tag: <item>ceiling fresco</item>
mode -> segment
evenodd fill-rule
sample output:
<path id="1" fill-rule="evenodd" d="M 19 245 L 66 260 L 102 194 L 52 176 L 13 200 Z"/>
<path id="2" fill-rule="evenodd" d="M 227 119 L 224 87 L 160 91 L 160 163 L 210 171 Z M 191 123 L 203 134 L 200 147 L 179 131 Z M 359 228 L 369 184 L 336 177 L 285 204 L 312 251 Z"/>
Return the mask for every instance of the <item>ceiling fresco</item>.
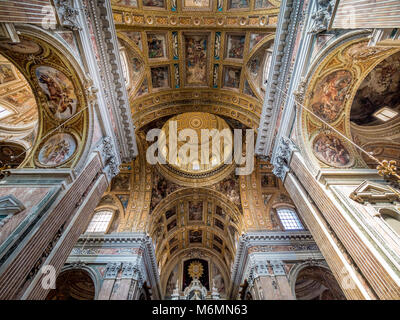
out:
<path id="1" fill-rule="evenodd" d="M 246 126 L 256 129 L 259 121 L 266 82 L 266 76 L 270 60 L 279 5 L 279 1 L 212 1 L 191 0 L 173 1 L 112 1 L 114 17 L 122 52 L 121 57 L 124 65 L 134 124 L 137 129 L 160 117 L 191 111 L 208 112 L 237 120 Z"/>
<path id="2" fill-rule="evenodd" d="M 399 110 L 400 75 L 396 71 L 400 65 L 400 55 L 398 50 L 384 47 L 368 47 L 365 38 L 349 42 L 333 51 L 318 65 L 317 70 L 308 78 L 308 85 L 302 103 L 309 106 L 313 113 L 302 111 L 301 129 L 297 132 L 303 132 L 306 143 L 304 147 L 308 154 L 312 154 L 320 167 L 346 168 L 351 167 L 366 167 L 371 162 L 367 155 L 362 155 L 344 138 L 339 133 L 344 135 L 377 154 L 392 154 L 398 150 L 398 146 L 393 146 L 398 129 L 391 126 L 391 132 L 382 128 L 377 131 L 370 126 L 384 123 L 372 114 L 385 106 L 396 111 Z M 386 147 L 387 151 L 375 149 L 379 144 Z M 367 146 L 367 137 L 372 138 L 375 142 Z M 336 130 L 331 129 L 323 122 L 327 123 Z M 362 129 L 369 126 L 372 130 Z M 298 139 L 300 144 L 303 139 Z M 387 146 L 392 143 L 392 147 Z"/>
<path id="3" fill-rule="evenodd" d="M 0 42 L 0 49 L 2 53 L 0 60 L 0 67 L 3 72 L 0 87 L 0 111 L 9 111 L 9 115 L 0 120 L 0 133 L 4 140 L 18 144 L 26 150 L 26 158 L 20 166 L 31 167 L 71 167 L 79 160 L 77 156 L 83 150 L 87 132 L 87 124 L 86 97 L 84 88 L 85 80 L 78 76 L 67 57 L 44 40 L 21 34 L 19 43 L 12 43 L 5 40 Z M 60 127 L 60 123 L 70 120 L 67 126 Z"/>
<path id="4" fill-rule="evenodd" d="M 236 33 L 216 32 L 212 31 L 199 33 L 179 31 L 151 31 L 146 32 L 132 31 L 120 31 L 121 58 L 124 66 L 127 85 L 131 99 L 132 111 L 137 113 L 140 102 L 145 95 L 173 89 L 191 89 L 196 88 L 203 91 L 214 89 L 210 92 L 216 92 L 220 89 L 226 90 L 227 94 L 240 94 L 247 95 L 249 100 L 255 99 L 254 103 L 257 104 L 261 102 L 265 93 L 266 77 L 268 66 L 272 51 L 273 33 L 254 34 L 250 32 Z"/>
<path id="5" fill-rule="evenodd" d="M 0 107 L 6 111 L 2 110 L 0 114 L 0 124 L 6 124 L 9 126 L 26 126 L 37 122 L 38 116 L 36 101 L 31 89 L 24 77 L 12 63 L 2 55 L 0 55 Z"/>

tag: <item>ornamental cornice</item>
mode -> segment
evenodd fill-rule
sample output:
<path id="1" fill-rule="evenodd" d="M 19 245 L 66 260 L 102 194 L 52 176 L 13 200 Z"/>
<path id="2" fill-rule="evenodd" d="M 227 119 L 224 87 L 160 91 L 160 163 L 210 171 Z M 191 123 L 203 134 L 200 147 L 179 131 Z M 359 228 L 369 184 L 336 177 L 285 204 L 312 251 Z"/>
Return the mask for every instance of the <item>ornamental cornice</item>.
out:
<path id="1" fill-rule="evenodd" d="M 205 28 L 210 29 L 214 28 L 223 29 L 250 29 L 254 28 L 258 30 L 263 29 L 267 30 L 276 28 L 278 22 L 278 18 L 277 14 L 279 10 L 277 8 L 264 11 L 250 12 L 228 12 L 224 13 L 206 12 L 184 12 L 175 14 L 160 11 L 154 12 L 142 12 L 134 10 L 114 10 L 113 15 L 116 25 L 120 28 L 135 27 L 136 31 L 138 27 L 149 28 L 173 28 L 178 29 L 182 28 L 187 29 L 196 28 L 194 29 Z"/>
<path id="2" fill-rule="evenodd" d="M 107 234 L 92 234 L 88 233 L 83 235 L 78 239 L 77 246 L 85 245 L 83 246 L 94 246 L 107 244 L 108 245 L 139 245 L 147 246 L 150 238 L 143 233 L 129 233 Z"/>
<path id="3" fill-rule="evenodd" d="M 108 0 L 88 0 L 88 11 L 93 21 L 93 27 L 95 34 L 100 58 L 99 59 L 104 71 L 103 85 L 107 86 L 110 95 L 108 100 L 112 107 L 111 108 L 116 125 L 119 147 L 123 162 L 129 162 L 138 155 L 135 133 L 135 129 L 131 121 L 132 117 L 127 94 L 123 77 L 122 68 L 120 60 L 118 43 L 110 5 Z"/>
<path id="4" fill-rule="evenodd" d="M 303 1 L 286 0 L 281 3 L 281 8 L 278 19 L 279 23 L 276 34 L 273 52 L 271 68 L 269 74 L 263 108 L 260 121 L 255 151 L 256 155 L 261 156 L 268 156 L 274 139 L 274 132 L 281 104 L 282 97 L 282 93 L 279 88 L 283 89 L 290 71 L 291 63 L 291 55 L 294 48 L 296 37 L 296 33 L 298 30 L 298 23 L 302 18 L 301 10 L 303 5 Z"/>

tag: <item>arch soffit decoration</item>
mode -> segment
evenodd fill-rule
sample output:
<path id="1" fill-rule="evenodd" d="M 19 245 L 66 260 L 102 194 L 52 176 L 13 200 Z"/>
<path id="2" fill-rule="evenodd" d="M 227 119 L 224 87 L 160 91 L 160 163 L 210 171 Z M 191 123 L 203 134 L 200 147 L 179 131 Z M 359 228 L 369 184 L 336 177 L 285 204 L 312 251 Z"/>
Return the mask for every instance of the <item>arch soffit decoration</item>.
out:
<path id="1" fill-rule="evenodd" d="M 84 74 L 74 55 L 70 51 L 60 40 L 44 31 L 33 26 L 19 26 L 20 38 L 35 43 L 40 47 L 39 51 L 32 54 L 23 54 L 2 48 L 1 53 L 14 64 L 23 75 L 34 93 L 38 110 L 38 130 L 35 141 L 31 150 L 20 167 L 31 168 L 35 167 L 46 168 L 63 168 L 78 167 L 79 163 L 83 163 L 91 145 L 85 141 L 90 141 L 91 131 L 89 129 L 91 125 L 91 109 L 88 105 L 88 99 L 84 92 L 89 80 Z M 75 95 L 76 107 L 75 113 L 64 119 L 58 118 L 52 113 L 48 107 L 49 103 L 36 75 L 36 70 L 41 67 L 50 70 L 55 69 L 72 84 L 73 94 Z M 43 146 L 58 133 L 62 139 L 66 135 L 75 142 L 75 147 L 72 146 L 67 154 L 67 158 L 62 161 L 48 165 L 39 161 L 39 154 Z M 67 123 L 56 131 L 51 132 L 67 119 L 70 119 Z"/>
<path id="2" fill-rule="evenodd" d="M 172 256 L 170 253 L 169 241 L 178 235 L 189 230 L 200 230 L 210 232 L 210 234 L 218 236 L 223 242 L 221 245 L 223 249 L 222 254 L 227 255 L 232 258 L 235 252 L 235 245 L 229 234 L 229 226 L 233 226 L 240 235 L 242 228 L 242 223 L 241 214 L 238 208 L 223 194 L 214 190 L 205 188 L 188 188 L 175 191 L 165 198 L 155 207 L 149 220 L 148 227 L 152 226 L 149 233 L 155 241 L 164 236 L 160 243 L 156 243 L 156 256 L 159 263 L 167 253 L 170 261 Z M 167 232 L 164 227 L 160 236 L 155 236 L 158 226 L 158 221 L 163 218 L 164 213 L 169 209 L 178 205 L 180 201 L 189 200 L 193 200 L 193 193 L 197 196 L 195 200 L 207 200 L 212 199 L 223 209 L 227 216 L 223 222 L 225 226 L 225 231 L 220 230 L 214 225 L 207 225 L 204 219 L 200 222 L 181 226 L 177 226 Z M 185 249 L 181 248 L 177 250 L 178 253 Z M 204 232 L 202 242 L 204 243 L 205 238 Z M 179 246 L 179 239 L 177 243 Z M 191 248 L 195 247 L 191 245 Z"/>
<path id="3" fill-rule="evenodd" d="M 149 222 L 148 227 L 155 224 L 155 223 L 168 208 L 178 201 L 187 198 L 193 197 L 194 193 L 200 200 L 200 197 L 212 198 L 218 201 L 222 208 L 227 210 L 225 211 L 230 214 L 230 215 L 236 223 L 239 233 L 242 229 L 242 216 L 239 210 L 236 205 L 229 200 L 225 195 L 218 191 L 212 189 L 204 188 L 187 188 L 183 189 L 180 189 L 171 193 L 169 196 L 161 200 L 159 204 L 155 207 L 153 211 Z M 154 230 L 149 230 L 151 234 Z"/>
<path id="4" fill-rule="evenodd" d="M 360 85 L 364 79 L 374 68 L 379 63 L 391 55 L 399 51 L 399 49 L 382 48 L 380 49 L 365 47 L 368 41 L 365 31 L 358 31 L 347 34 L 333 42 L 319 54 L 309 71 L 300 84 L 299 88 L 306 94 L 300 98 L 300 102 L 317 114 L 349 139 L 352 139 L 350 117 L 350 111 L 354 97 Z M 296 133 L 302 155 L 311 170 L 316 173 L 320 168 L 332 168 L 367 167 L 359 152 L 349 143 L 335 133 L 315 117 L 306 111 L 302 111 L 298 118 Z M 327 114 L 315 112 L 312 107 L 313 95 L 317 86 L 322 85 L 324 79 L 336 72 L 342 72 L 348 74 L 351 79 L 343 95 L 343 102 L 339 107 L 339 111 L 332 121 L 324 119 Z M 313 143 L 326 134 L 338 138 L 348 155 L 348 161 L 345 165 L 330 163 L 316 156 L 316 154 L 313 150 Z M 353 52 L 353 57 L 348 53 Z M 357 54 L 357 47 L 359 50 Z"/>

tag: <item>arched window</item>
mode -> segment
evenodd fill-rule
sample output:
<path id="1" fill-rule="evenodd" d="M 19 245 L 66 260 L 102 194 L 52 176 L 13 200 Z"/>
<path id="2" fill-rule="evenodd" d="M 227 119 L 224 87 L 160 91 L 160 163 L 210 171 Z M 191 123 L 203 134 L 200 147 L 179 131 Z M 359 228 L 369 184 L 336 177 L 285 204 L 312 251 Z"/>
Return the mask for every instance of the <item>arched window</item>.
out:
<path id="1" fill-rule="evenodd" d="M 294 209 L 285 207 L 281 207 L 276 209 L 280 220 L 285 231 L 286 230 L 304 230 L 304 228 L 300 220 L 297 215 L 296 211 Z"/>
<path id="2" fill-rule="evenodd" d="M 400 234 L 400 214 L 392 210 L 388 209 L 381 209 L 380 212 L 383 219 L 399 236 Z"/>
<path id="3" fill-rule="evenodd" d="M 99 211 L 95 213 L 86 231 L 87 233 L 91 232 L 104 233 L 107 231 L 111 221 L 113 214 L 113 212 L 109 210 L 105 210 L 103 211 Z"/>

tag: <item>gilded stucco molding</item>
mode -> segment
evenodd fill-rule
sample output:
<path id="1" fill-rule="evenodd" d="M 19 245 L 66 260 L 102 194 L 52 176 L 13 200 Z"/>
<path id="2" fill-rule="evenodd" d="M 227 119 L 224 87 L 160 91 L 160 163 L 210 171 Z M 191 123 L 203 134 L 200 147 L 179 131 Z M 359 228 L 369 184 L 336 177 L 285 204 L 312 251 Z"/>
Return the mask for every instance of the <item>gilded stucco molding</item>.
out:
<path id="1" fill-rule="evenodd" d="M 294 47 L 298 23 L 301 19 L 302 13 L 301 13 L 303 1 L 298 1 L 288 0 L 282 2 L 278 19 L 279 23 L 276 34 L 273 52 L 271 68 L 269 73 L 266 93 L 259 126 L 255 151 L 256 155 L 264 157 L 269 156 L 274 138 L 274 132 L 283 96 L 279 88 L 283 89 L 285 82 L 286 84 L 288 74 L 290 70 L 291 60 L 291 55 Z"/>
<path id="2" fill-rule="evenodd" d="M 135 134 L 135 128 L 131 122 L 132 117 L 129 105 L 129 102 L 125 86 L 119 52 L 119 48 L 114 24 L 112 16 L 111 7 L 108 1 L 104 0 L 95 1 L 93 0 L 87 0 L 88 12 L 93 20 L 93 25 L 96 38 L 96 42 L 100 56 L 100 61 L 104 69 L 104 85 L 109 88 L 109 102 L 112 106 L 113 117 L 116 123 L 117 135 L 119 144 L 119 148 L 123 162 L 127 162 L 136 157 L 138 153 Z"/>

